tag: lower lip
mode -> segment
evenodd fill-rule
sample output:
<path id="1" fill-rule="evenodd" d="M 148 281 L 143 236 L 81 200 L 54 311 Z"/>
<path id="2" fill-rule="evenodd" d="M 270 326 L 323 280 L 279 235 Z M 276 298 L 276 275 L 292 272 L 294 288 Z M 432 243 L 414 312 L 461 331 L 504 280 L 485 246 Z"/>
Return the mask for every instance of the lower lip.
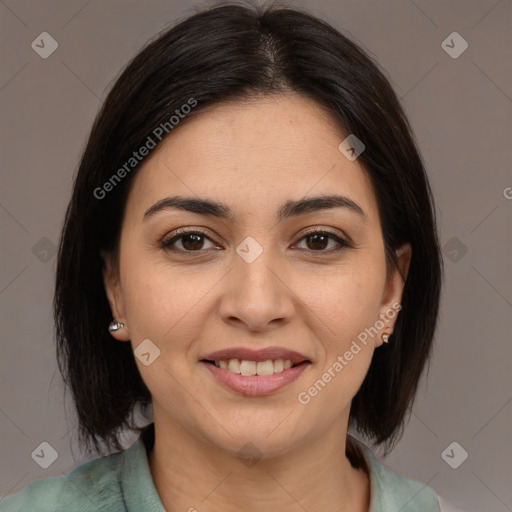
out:
<path id="1" fill-rule="evenodd" d="M 212 364 L 201 361 L 217 380 L 232 390 L 244 395 L 255 396 L 267 395 L 276 392 L 297 379 L 309 365 L 310 363 L 304 362 L 283 371 L 266 376 L 243 376 L 240 374 L 236 374 L 224 369 L 219 368 Z"/>

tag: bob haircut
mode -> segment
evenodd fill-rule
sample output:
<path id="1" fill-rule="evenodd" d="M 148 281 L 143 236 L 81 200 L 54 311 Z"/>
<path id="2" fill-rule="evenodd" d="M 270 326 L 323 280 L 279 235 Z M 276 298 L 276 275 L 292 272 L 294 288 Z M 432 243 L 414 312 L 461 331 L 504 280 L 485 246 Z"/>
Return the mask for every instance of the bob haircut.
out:
<path id="1" fill-rule="evenodd" d="M 138 406 L 145 414 L 152 398 L 138 371 L 130 343 L 117 342 L 107 331 L 112 318 L 103 283 L 103 253 L 110 253 L 118 263 L 119 238 L 129 187 L 141 163 L 128 172 L 118 172 L 159 126 L 169 126 L 169 118 L 192 98 L 197 102 L 181 122 L 198 115 L 206 107 L 228 101 L 249 101 L 257 97 L 294 92 L 311 99 L 334 116 L 343 130 L 361 139 L 366 149 L 358 158 L 374 186 L 383 234 L 387 273 L 398 263 L 394 251 L 408 241 L 412 246 L 412 257 L 402 299 L 402 308 L 389 343 L 376 350 L 367 374 L 351 405 L 349 425 L 388 452 L 403 432 L 406 415 L 410 413 L 421 374 L 430 357 L 437 321 L 443 274 L 432 191 L 409 124 L 388 80 L 361 48 L 324 21 L 304 12 L 286 7 L 231 4 L 209 6 L 159 34 L 131 60 L 115 82 L 95 120 L 79 166 L 63 226 L 57 259 L 54 311 L 58 367 L 71 393 L 78 419 L 78 435 L 81 448 L 121 450 L 120 435 L 127 429 L 141 432 L 134 418 Z M 346 453 L 353 462 L 355 455 L 349 439 Z M 113 182 L 115 172 L 123 178 Z"/>

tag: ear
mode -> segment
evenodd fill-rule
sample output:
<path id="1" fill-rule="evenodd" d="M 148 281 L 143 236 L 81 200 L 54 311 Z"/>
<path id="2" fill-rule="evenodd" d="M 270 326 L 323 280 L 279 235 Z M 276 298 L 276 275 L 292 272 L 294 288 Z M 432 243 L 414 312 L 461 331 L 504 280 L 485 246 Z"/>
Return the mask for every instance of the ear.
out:
<path id="1" fill-rule="evenodd" d="M 130 337 L 127 323 L 125 315 L 124 298 L 119 277 L 118 269 L 111 254 L 102 250 L 101 255 L 104 263 L 103 268 L 103 278 L 106 296 L 109 303 L 112 315 L 115 320 L 124 324 L 124 327 L 114 332 L 109 333 L 115 338 L 120 341 L 129 341 Z"/>
<path id="2" fill-rule="evenodd" d="M 379 319 L 386 325 L 382 328 L 375 346 L 379 346 L 383 343 L 381 335 L 385 333 L 390 334 L 393 332 L 395 323 L 400 310 L 403 290 L 407 277 L 410 265 L 412 254 L 410 243 L 406 243 L 396 250 L 398 265 L 392 269 L 386 283 L 381 303 Z"/>

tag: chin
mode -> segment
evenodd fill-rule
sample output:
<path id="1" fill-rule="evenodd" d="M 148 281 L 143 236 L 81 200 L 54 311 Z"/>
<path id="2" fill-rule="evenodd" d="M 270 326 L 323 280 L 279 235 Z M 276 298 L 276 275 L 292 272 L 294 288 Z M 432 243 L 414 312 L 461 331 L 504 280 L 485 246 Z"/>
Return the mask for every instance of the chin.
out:
<path id="1" fill-rule="evenodd" d="M 259 424 L 253 420 L 252 422 L 239 422 L 236 428 L 232 426 L 227 428 L 229 435 L 222 429 L 222 435 L 209 437 L 211 444 L 222 450 L 230 455 L 234 455 L 240 458 L 246 457 L 263 458 L 269 458 L 281 456 L 294 448 L 300 441 L 300 434 L 296 428 L 291 428 L 290 425 L 279 425 L 283 419 L 282 417 L 277 421 L 269 423 L 268 418 Z"/>

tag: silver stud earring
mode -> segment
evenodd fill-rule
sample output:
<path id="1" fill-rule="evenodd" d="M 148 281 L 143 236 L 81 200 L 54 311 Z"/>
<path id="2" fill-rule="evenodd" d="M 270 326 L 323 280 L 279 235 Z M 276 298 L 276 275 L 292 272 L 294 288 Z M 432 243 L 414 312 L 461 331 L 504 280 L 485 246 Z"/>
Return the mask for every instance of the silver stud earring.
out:
<path id="1" fill-rule="evenodd" d="M 384 343 L 388 343 L 390 335 L 391 334 L 385 333 L 382 336 L 382 340 Z"/>
<path id="2" fill-rule="evenodd" d="M 124 324 L 115 320 L 113 320 L 109 325 L 108 329 L 110 333 L 111 332 L 115 332 L 123 328 L 124 326 Z"/>

